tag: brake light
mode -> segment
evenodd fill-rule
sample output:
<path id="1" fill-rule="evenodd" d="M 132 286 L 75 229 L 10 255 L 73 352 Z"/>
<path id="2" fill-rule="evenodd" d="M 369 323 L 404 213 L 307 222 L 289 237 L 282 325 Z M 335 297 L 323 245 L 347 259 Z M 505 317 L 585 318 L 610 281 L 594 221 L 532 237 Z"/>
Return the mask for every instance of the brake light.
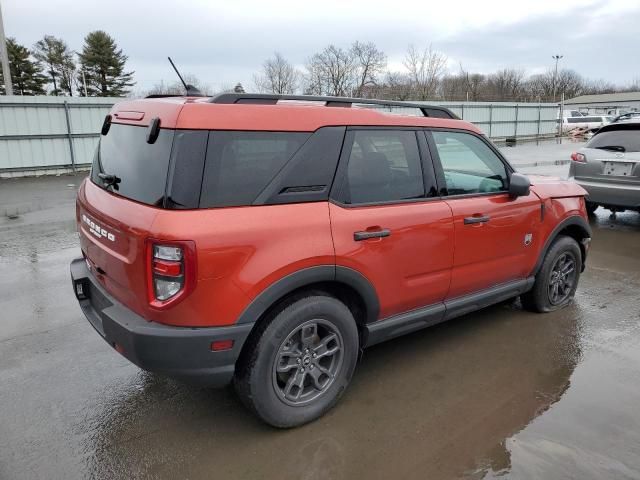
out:
<path id="1" fill-rule="evenodd" d="M 571 160 L 581 163 L 586 163 L 586 157 L 584 154 L 577 152 L 573 152 L 571 155 Z"/>
<path id="2" fill-rule="evenodd" d="M 195 287 L 195 244 L 190 241 L 179 241 L 164 244 L 154 240 L 149 240 L 148 247 L 148 294 L 151 307 L 162 308 L 176 303 L 187 295 Z"/>

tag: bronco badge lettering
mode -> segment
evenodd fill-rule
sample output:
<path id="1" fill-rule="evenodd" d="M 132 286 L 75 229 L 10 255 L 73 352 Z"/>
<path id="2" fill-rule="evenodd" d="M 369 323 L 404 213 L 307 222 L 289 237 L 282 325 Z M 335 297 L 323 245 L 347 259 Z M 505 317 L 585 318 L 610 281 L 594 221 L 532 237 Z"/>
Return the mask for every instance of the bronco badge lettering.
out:
<path id="1" fill-rule="evenodd" d="M 113 233 L 109 232 L 83 214 L 82 217 L 82 221 L 88 226 L 91 233 L 95 236 L 99 238 L 106 238 L 110 241 L 115 241 L 115 237 Z"/>

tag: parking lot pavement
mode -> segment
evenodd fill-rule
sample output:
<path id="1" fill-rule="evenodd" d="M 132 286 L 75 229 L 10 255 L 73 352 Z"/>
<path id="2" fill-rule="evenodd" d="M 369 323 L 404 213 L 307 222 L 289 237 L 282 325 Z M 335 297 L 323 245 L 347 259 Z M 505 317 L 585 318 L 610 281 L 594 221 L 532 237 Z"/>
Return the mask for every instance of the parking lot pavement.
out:
<path id="1" fill-rule="evenodd" d="M 437 478 L 628 479 L 640 479 L 640 254 L 640 214 L 625 213 L 612 220 L 602 208 L 593 222 L 593 247 L 573 306 L 547 315 L 526 313 L 514 305 L 500 305 L 366 350 L 350 388 L 338 406 L 320 420 L 296 430 L 278 431 L 265 426 L 244 410 L 230 389 L 210 390 L 186 386 L 139 370 L 115 352 L 92 329 L 83 316 L 70 288 L 68 264 L 79 252 L 74 222 L 73 195 L 81 177 L 0 181 L 0 205 L 14 218 L 0 217 L 0 479 L 153 478 L 276 478 L 280 479 Z"/>
<path id="2" fill-rule="evenodd" d="M 518 171 L 526 174 L 547 175 L 556 176 L 562 178 L 567 178 L 569 170 L 570 155 L 584 146 L 585 140 L 564 138 L 562 140 L 552 139 L 537 142 L 529 142 L 518 144 L 512 147 L 502 146 L 499 148 L 502 153 L 516 169 Z"/>

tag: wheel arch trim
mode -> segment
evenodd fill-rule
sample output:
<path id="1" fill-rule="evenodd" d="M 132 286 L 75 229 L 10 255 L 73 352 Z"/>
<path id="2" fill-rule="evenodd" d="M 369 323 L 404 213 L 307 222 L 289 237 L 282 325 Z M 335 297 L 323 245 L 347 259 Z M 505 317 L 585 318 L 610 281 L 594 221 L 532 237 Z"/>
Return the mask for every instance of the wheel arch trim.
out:
<path id="1" fill-rule="evenodd" d="M 351 268 L 337 265 L 318 265 L 299 270 L 284 276 L 267 287 L 251 301 L 238 318 L 236 324 L 254 323 L 263 316 L 271 306 L 289 294 L 304 287 L 323 282 L 327 282 L 347 285 L 357 292 L 362 299 L 366 310 L 366 323 L 374 322 L 378 318 L 380 306 L 377 294 L 375 289 L 369 280 L 359 272 Z"/>
<path id="2" fill-rule="evenodd" d="M 562 231 L 570 227 L 577 227 L 582 233 L 584 238 L 591 238 L 592 234 L 592 230 L 587 221 L 582 216 L 576 215 L 571 215 L 559 223 L 552 231 L 547 238 L 532 272 L 532 275 L 536 276 L 542 266 L 544 259 L 554 240 L 559 236 Z M 584 267 L 587 253 L 583 244 L 579 243 L 580 248 L 582 255 L 582 268 L 584 271 Z"/>

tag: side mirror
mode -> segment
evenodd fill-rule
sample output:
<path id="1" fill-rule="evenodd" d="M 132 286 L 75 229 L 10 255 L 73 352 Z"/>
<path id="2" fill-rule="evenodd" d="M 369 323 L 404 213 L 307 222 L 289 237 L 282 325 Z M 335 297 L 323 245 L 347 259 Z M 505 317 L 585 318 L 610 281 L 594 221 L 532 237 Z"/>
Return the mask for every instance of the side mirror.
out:
<path id="1" fill-rule="evenodd" d="M 525 175 L 518 173 L 512 173 L 508 190 L 510 197 L 515 198 L 521 196 L 525 196 L 529 195 L 530 191 L 530 180 Z"/>

